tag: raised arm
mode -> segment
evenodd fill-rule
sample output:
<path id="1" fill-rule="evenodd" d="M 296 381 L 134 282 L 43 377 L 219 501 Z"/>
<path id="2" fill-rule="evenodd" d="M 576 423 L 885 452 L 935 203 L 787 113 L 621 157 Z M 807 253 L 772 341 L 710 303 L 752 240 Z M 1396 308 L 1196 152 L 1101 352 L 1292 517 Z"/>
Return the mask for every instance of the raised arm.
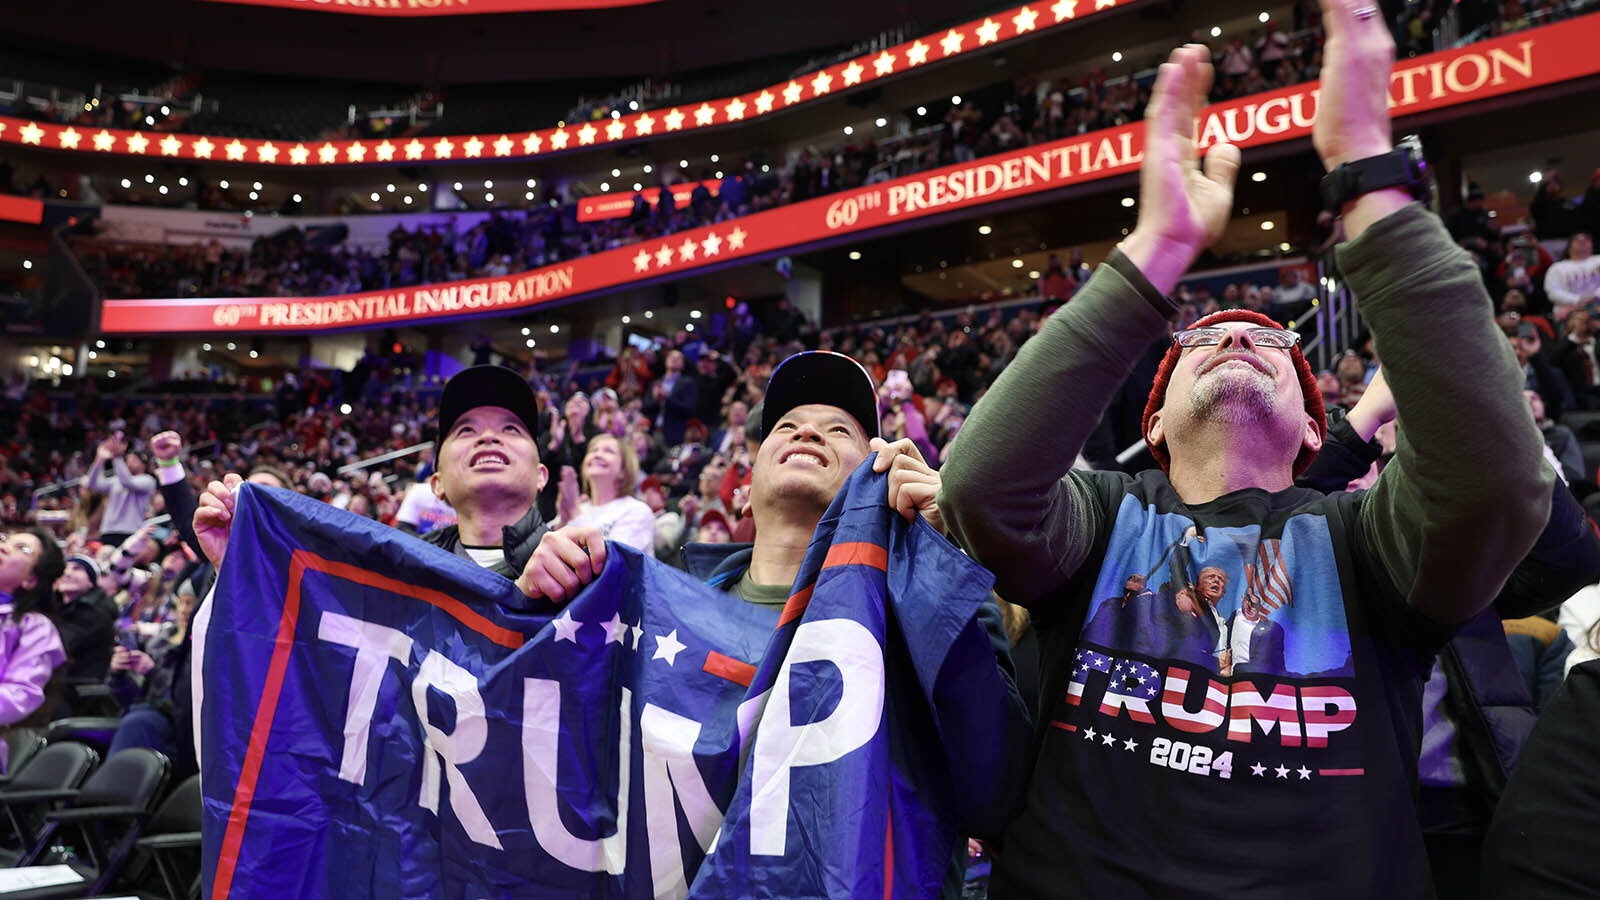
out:
<path id="1" fill-rule="evenodd" d="M 953 538 L 998 576 L 996 590 L 1009 601 L 1028 606 L 1072 576 L 1088 552 L 1096 524 L 1086 487 L 1066 475 L 1115 391 L 1152 341 L 1168 333 L 1167 317 L 1175 311 L 1166 297 L 1199 253 L 1219 236 L 1229 217 L 1240 152 L 1226 143 L 1211 148 L 1203 170 L 1196 165 L 1195 119 L 1212 79 L 1206 48 L 1192 45 L 1178 49 L 1160 70 L 1147 112 L 1138 224 L 1072 302 L 1046 322 L 979 403 L 953 443 L 944 468 L 939 503 Z"/>

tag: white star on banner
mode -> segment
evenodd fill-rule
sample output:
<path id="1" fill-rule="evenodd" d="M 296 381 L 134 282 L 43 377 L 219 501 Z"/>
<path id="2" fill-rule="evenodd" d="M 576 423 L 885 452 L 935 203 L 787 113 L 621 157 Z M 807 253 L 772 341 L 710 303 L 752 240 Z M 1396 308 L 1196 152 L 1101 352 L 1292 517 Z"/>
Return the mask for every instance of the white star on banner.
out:
<path id="1" fill-rule="evenodd" d="M 598 131 L 591 123 L 587 123 L 578 131 L 579 145 L 593 145 Z"/>
<path id="2" fill-rule="evenodd" d="M 1252 765 L 1251 768 L 1252 775 L 1260 777 L 1264 777 L 1266 767 L 1259 762 Z"/>
<path id="3" fill-rule="evenodd" d="M 524 153 L 533 154 L 539 152 L 543 139 L 536 133 L 530 132 L 522 141 Z"/>
<path id="4" fill-rule="evenodd" d="M 557 634 L 554 642 L 567 641 L 577 644 L 576 635 L 584 623 L 572 619 L 569 610 L 564 610 L 562 614 L 550 622 Z"/>
<path id="5" fill-rule="evenodd" d="M 929 52 L 931 48 L 919 39 L 907 50 L 907 64 L 913 66 L 920 65 L 925 63 Z"/>
<path id="6" fill-rule="evenodd" d="M 626 640 L 629 628 L 620 618 L 620 614 L 614 614 L 612 618 L 602 624 L 606 632 L 606 643 L 616 643 L 626 645 Z"/>
<path id="7" fill-rule="evenodd" d="M 821 95 L 829 92 L 832 80 L 831 76 L 825 70 L 818 73 L 816 77 L 811 83 L 814 95 Z"/>
<path id="8" fill-rule="evenodd" d="M 227 159 L 231 161 L 242 161 L 248 148 L 239 139 L 235 139 L 224 147 Z M 132 139 L 130 137 L 130 151 L 132 148 L 131 143 Z"/>
<path id="9" fill-rule="evenodd" d="M 1050 8 L 1057 23 L 1074 18 L 1077 0 L 1057 0 Z"/>
<path id="10" fill-rule="evenodd" d="M 703 251 L 706 256 L 717 256 L 720 250 L 721 240 L 714 232 L 701 242 Z"/>
<path id="11" fill-rule="evenodd" d="M 566 148 L 570 140 L 569 134 L 563 129 L 557 129 L 550 137 L 551 148 L 555 150 L 561 150 Z"/>
<path id="12" fill-rule="evenodd" d="M 1082 733 L 1086 740 L 1093 741 L 1097 737 L 1097 733 L 1091 726 Z"/>
<path id="13" fill-rule="evenodd" d="M 1000 24 L 987 17 L 984 21 L 976 30 L 979 40 L 980 46 L 996 42 L 998 38 L 998 33 L 1000 28 Z"/>
<path id="14" fill-rule="evenodd" d="M 375 147 L 376 159 L 381 162 L 392 161 L 397 148 L 389 141 L 385 140 Z"/>
<path id="15" fill-rule="evenodd" d="M 656 251 L 655 256 L 657 261 L 658 267 L 664 267 L 671 264 L 673 257 L 673 249 L 668 245 L 664 244 Z"/>
<path id="16" fill-rule="evenodd" d="M 674 664 L 676 655 L 687 647 L 678 640 L 676 628 L 667 634 L 656 637 L 656 651 L 651 659 L 665 659 L 670 666 Z"/>
<path id="17" fill-rule="evenodd" d="M 318 156 L 320 164 L 332 164 L 337 162 L 338 154 L 338 148 L 334 145 L 330 143 L 326 143 L 318 149 Z"/>
<path id="18" fill-rule="evenodd" d="M 625 135 L 626 124 L 620 119 L 613 119 L 606 127 L 606 131 L 608 140 L 615 141 L 623 139 Z"/>
<path id="19" fill-rule="evenodd" d="M 405 155 L 407 160 L 419 160 L 422 158 L 425 148 L 419 140 L 415 138 L 404 147 Z"/>
<path id="20" fill-rule="evenodd" d="M 1127 751 L 1131 752 L 1136 750 L 1140 743 L 1132 739 L 1125 739 L 1123 742 Z"/>
<path id="21" fill-rule="evenodd" d="M 82 135 L 73 128 L 69 126 L 58 134 L 58 142 L 61 147 L 67 149 L 76 149 L 80 142 Z"/>
<path id="22" fill-rule="evenodd" d="M 1113 746 L 1116 742 L 1114 736 L 1109 733 L 1105 733 L 1102 737 L 1102 743 L 1107 746 Z"/>
<path id="23" fill-rule="evenodd" d="M 1312 773 L 1312 771 L 1303 765 L 1296 771 L 1299 773 L 1301 780 L 1309 780 Z"/>
<path id="24" fill-rule="evenodd" d="M 684 242 L 679 248 L 680 261 L 686 262 L 694 260 L 698 245 L 696 241 L 686 238 Z"/>
<path id="25" fill-rule="evenodd" d="M 480 157 L 485 144 L 477 135 L 473 135 L 463 145 L 465 156 L 469 158 L 475 158 Z"/>
<path id="26" fill-rule="evenodd" d="M 1024 6 L 1012 20 L 1017 34 L 1021 34 L 1035 29 L 1038 15 L 1031 7 Z"/>
<path id="27" fill-rule="evenodd" d="M 295 165 L 304 165 L 308 160 L 310 152 L 303 144 L 297 144 L 295 147 L 291 148 L 289 152 L 291 163 Z"/>
<path id="28" fill-rule="evenodd" d="M 667 130 L 674 131 L 681 129 L 686 115 L 678 109 L 673 107 L 664 118 Z"/>
<path id="29" fill-rule="evenodd" d="M 895 65 L 896 59 L 895 55 L 885 50 L 879 56 L 875 58 L 874 63 L 875 74 L 880 77 L 886 76 L 892 73 Z"/>
<path id="30" fill-rule="evenodd" d="M 182 142 L 176 135 L 169 135 L 160 142 L 161 151 L 162 155 L 169 156 L 178 156 L 182 148 Z"/>
<path id="31" fill-rule="evenodd" d="M 506 135 L 502 134 L 498 139 L 493 142 L 493 147 L 495 155 L 499 157 L 503 157 L 511 155 L 515 143 Z"/>
<path id="32" fill-rule="evenodd" d="M 103 129 L 94 135 L 93 139 L 96 151 L 108 152 L 114 149 L 115 137 L 108 131 Z"/>
<path id="33" fill-rule="evenodd" d="M 652 134 L 655 123 L 655 119 L 647 113 L 643 113 L 636 118 L 635 125 L 635 131 L 636 135 L 648 135 Z"/>
<path id="34" fill-rule="evenodd" d="M 964 40 L 964 35 L 951 28 L 940 42 L 941 47 L 945 56 L 951 56 L 960 52 L 962 48 L 962 44 Z"/>
<path id="35" fill-rule="evenodd" d="M 786 106 L 791 105 L 800 101 L 803 88 L 797 81 L 791 81 L 784 89 L 782 93 L 784 97 Z"/>
<path id="36" fill-rule="evenodd" d="M 726 117 L 730 121 L 743 119 L 745 110 L 747 105 L 739 98 L 736 97 L 726 105 L 725 110 Z"/>
<path id="37" fill-rule="evenodd" d="M 441 137 L 434 145 L 434 154 L 436 158 L 443 159 L 447 159 L 451 158 L 454 148 L 454 144 L 446 137 Z"/>
<path id="38" fill-rule="evenodd" d="M 207 138 L 203 136 L 192 142 L 191 148 L 193 155 L 197 158 L 202 158 L 207 159 L 211 158 L 215 145 Z"/>
<path id="39" fill-rule="evenodd" d="M 860 65 L 858 61 L 853 61 L 842 70 L 843 84 L 846 86 L 859 85 L 864 71 L 864 67 Z"/>
<path id="40" fill-rule="evenodd" d="M 697 126 L 705 126 L 713 123 L 715 115 L 715 109 L 707 103 L 703 103 L 696 109 L 694 114 Z"/>
<path id="41" fill-rule="evenodd" d="M 271 163 L 275 162 L 279 151 L 270 141 L 260 145 L 257 150 L 259 162 L 267 163 Z"/>
<path id="42" fill-rule="evenodd" d="M 747 235 L 742 229 L 737 226 L 727 237 L 728 246 L 730 250 L 738 250 L 742 249 Z"/>
<path id="43" fill-rule="evenodd" d="M 145 153 L 149 140 L 140 133 L 136 132 L 126 138 L 127 149 L 130 153 L 139 154 Z"/>
<path id="44" fill-rule="evenodd" d="M 633 258 L 636 272 L 644 272 L 648 270 L 651 254 L 642 248 L 637 255 Z"/>
<path id="45" fill-rule="evenodd" d="M 764 89 L 755 99 L 756 110 L 758 114 L 770 113 L 772 111 L 776 98 L 770 91 Z"/>
<path id="46" fill-rule="evenodd" d="M 357 163 L 363 162 L 366 154 L 366 149 L 364 145 L 359 142 L 353 142 L 346 150 L 346 154 L 347 158 L 350 162 Z"/>
<path id="47" fill-rule="evenodd" d="M 45 132 L 38 124 L 30 121 L 20 131 L 20 137 L 22 142 L 27 144 L 40 145 Z"/>
<path id="48" fill-rule="evenodd" d="M 1280 764 L 1279 766 L 1274 769 L 1279 779 L 1286 779 L 1290 770 Z"/>

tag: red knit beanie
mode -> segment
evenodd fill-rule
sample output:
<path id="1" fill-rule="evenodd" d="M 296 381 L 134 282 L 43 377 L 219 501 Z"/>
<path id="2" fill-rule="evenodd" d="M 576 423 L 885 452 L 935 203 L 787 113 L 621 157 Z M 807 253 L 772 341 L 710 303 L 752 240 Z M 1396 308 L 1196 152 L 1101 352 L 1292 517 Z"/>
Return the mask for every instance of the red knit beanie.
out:
<path id="1" fill-rule="evenodd" d="M 1319 434 L 1326 436 L 1326 414 L 1322 397 L 1313 372 L 1297 343 L 1289 352 L 1298 375 L 1305 402 L 1305 410 L 1315 423 Z M 1160 364 L 1141 421 L 1142 434 L 1148 435 L 1150 419 L 1163 406 L 1171 375 L 1182 350 L 1174 340 Z M 1196 322 L 1193 327 L 1203 327 L 1228 322 L 1247 322 L 1265 327 L 1282 328 L 1279 323 L 1260 313 L 1242 308 L 1215 313 Z M 1294 462 L 1293 473 L 1297 479 L 1304 472 L 1316 455 L 1316 451 L 1302 447 Z M 1170 471 L 1170 454 L 1165 444 L 1160 446 L 1150 445 L 1149 450 L 1164 471 Z"/>

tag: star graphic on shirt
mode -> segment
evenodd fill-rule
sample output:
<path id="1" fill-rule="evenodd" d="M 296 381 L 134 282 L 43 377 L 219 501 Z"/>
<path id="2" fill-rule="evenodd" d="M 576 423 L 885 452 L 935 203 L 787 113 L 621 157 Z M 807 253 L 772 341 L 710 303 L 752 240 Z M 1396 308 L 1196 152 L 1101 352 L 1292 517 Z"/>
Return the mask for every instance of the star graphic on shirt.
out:
<path id="1" fill-rule="evenodd" d="M 485 144 L 477 135 L 472 135 L 463 145 L 464 152 L 466 157 L 473 158 L 480 157 Z"/>
<path id="2" fill-rule="evenodd" d="M 1153 685 L 1147 689 L 1147 696 L 1154 697 L 1157 693 L 1157 687 Z"/>
<path id="3" fill-rule="evenodd" d="M 508 135 L 503 134 L 493 142 L 493 147 L 495 155 L 501 157 L 508 156 L 512 153 L 514 143 Z"/>
<path id="4" fill-rule="evenodd" d="M 1109 733 L 1102 734 L 1102 743 L 1107 746 L 1113 746 L 1116 742 L 1114 736 Z"/>
<path id="5" fill-rule="evenodd" d="M 1251 766 L 1251 771 L 1254 776 L 1263 777 L 1267 768 L 1259 762 Z"/>
<path id="6" fill-rule="evenodd" d="M 58 140 L 59 146 L 65 149 L 76 149 L 80 143 L 82 135 L 73 128 L 69 126 L 58 134 Z"/>
<path id="7" fill-rule="evenodd" d="M 45 133 L 44 129 L 35 123 L 30 121 L 20 131 L 20 136 L 23 143 L 37 145 L 41 145 L 42 139 Z"/>
<path id="8" fill-rule="evenodd" d="M 601 625 L 606 631 L 606 643 L 617 643 L 626 646 L 626 641 L 629 630 L 629 626 L 620 619 L 620 614 L 614 614 L 612 618 Z"/>
<path id="9" fill-rule="evenodd" d="M 884 50 L 874 60 L 874 64 L 875 74 L 880 77 L 886 76 L 892 74 L 896 60 L 896 55 Z"/>
<path id="10" fill-rule="evenodd" d="M 114 148 L 116 138 L 108 131 L 103 129 L 94 135 L 93 139 L 96 151 L 109 152 Z"/>
<path id="11" fill-rule="evenodd" d="M 203 136 L 192 142 L 191 147 L 192 154 L 197 158 L 210 159 L 215 146 L 208 138 Z"/>
<path id="12" fill-rule="evenodd" d="M 1077 0 L 1057 0 L 1050 8 L 1057 23 L 1070 19 L 1075 18 L 1075 8 L 1077 4 Z"/>
<path id="13" fill-rule="evenodd" d="M 964 35 L 951 28 L 947 33 L 945 37 L 941 39 L 940 44 L 945 56 L 953 56 L 961 51 L 964 39 Z"/>
<path id="14" fill-rule="evenodd" d="M 144 154 L 150 140 L 138 132 L 136 132 L 126 138 L 127 149 L 130 153 L 139 154 Z"/>
<path id="15" fill-rule="evenodd" d="M 786 105 L 792 105 L 800 100 L 803 89 L 801 85 L 795 81 L 790 81 L 782 92 Z"/>
<path id="16" fill-rule="evenodd" d="M 346 156 L 348 161 L 354 163 L 359 163 L 363 162 L 366 154 L 366 149 L 364 145 L 359 142 L 353 142 L 346 149 Z M 448 141 L 440 141 L 447 146 L 443 153 L 447 158 L 449 154 Z M 438 150 L 437 144 L 435 149 Z"/>
<path id="17" fill-rule="evenodd" d="M 829 92 L 833 78 L 825 70 L 819 72 L 811 83 L 814 95 L 821 95 Z"/>
<path id="18" fill-rule="evenodd" d="M 556 642 L 565 641 L 577 643 L 576 637 L 577 631 L 581 628 L 583 623 L 572 619 L 569 611 L 563 611 L 562 615 L 552 620 L 551 624 L 557 633 Z"/>
<path id="19" fill-rule="evenodd" d="M 681 129 L 686 115 L 677 108 L 673 108 L 664 116 L 667 130 L 672 131 Z"/>
<path id="20" fill-rule="evenodd" d="M 1097 734 L 1091 726 L 1083 732 L 1085 739 L 1092 741 L 1097 737 Z"/>
<path id="21" fill-rule="evenodd" d="M 857 61 L 853 61 L 841 71 L 844 86 L 859 85 L 865 68 Z"/>
<path id="22" fill-rule="evenodd" d="M 1123 742 L 1127 751 L 1131 752 L 1136 750 L 1139 745 L 1138 742 L 1132 739 L 1125 739 Z"/>
<path id="23" fill-rule="evenodd" d="M 653 129 L 656 121 L 652 116 L 647 113 L 643 113 L 636 118 L 635 123 L 635 131 L 636 135 L 649 135 L 653 133 Z"/>
<path id="24" fill-rule="evenodd" d="M 615 141 L 623 139 L 625 135 L 626 123 L 620 119 L 613 119 L 606 127 L 607 140 Z"/>
<path id="25" fill-rule="evenodd" d="M 982 24 L 976 30 L 980 46 L 996 42 L 998 38 L 998 34 L 1000 27 L 998 23 L 987 17 Z"/>
<path id="26" fill-rule="evenodd" d="M 323 164 L 332 164 L 337 162 L 338 154 L 338 148 L 334 145 L 330 143 L 325 143 L 318 151 L 319 162 Z"/>
<path id="27" fill-rule="evenodd" d="M 706 256 L 713 256 L 718 255 L 722 241 L 720 237 L 713 233 L 701 242 L 703 251 Z"/>
<path id="28" fill-rule="evenodd" d="M 309 160 L 310 150 L 302 144 L 298 144 L 289 151 L 291 163 L 295 165 L 303 165 Z"/>
<path id="29" fill-rule="evenodd" d="M 1301 780 L 1310 780 L 1310 777 L 1313 771 L 1302 765 L 1299 769 L 1295 770 L 1299 773 Z"/>
<path id="30" fill-rule="evenodd" d="M 658 267 L 664 267 L 671 264 L 673 257 L 673 249 L 668 245 L 664 244 L 656 251 L 655 256 L 657 261 Z"/>
<path id="31" fill-rule="evenodd" d="M 728 234 L 727 239 L 728 245 L 730 250 L 739 250 L 743 248 L 747 233 L 743 231 L 740 227 L 736 226 L 734 230 Z"/>
<path id="32" fill-rule="evenodd" d="M 736 97 L 725 106 L 725 113 L 728 120 L 730 121 L 743 119 L 747 105 L 739 98 Z"/>
<path id="33" fill-rule="evenodd" d="M 924 64 L 931 47 L 918 39 L 907 51 L 907 63 L 912 66 Z"/>
<path id="34" fill-rule="evenodd" d="M 636 272 L 644 272 L 648 270 L 651 253 L 641 248 L 639 252 L 633 259 Z"/>
<path id="35" fill-rule="evenodd" d="M 679 248 L 680 260 L 685 262 L 694 260 L 697 250 L 699 246 L 697 242 L 687 237 Z"/>
<path id="36" fill-rule="evenodd" d="M 707 103 L 703 103 L 696 109 L 694 114 L 697 126 L 706 126 L 714 123 L 715 113 L 715 109 Z"/>
<path id="37" fill-rule="evenodd" d="M 1017 34 L 1021 34 L 1035 29 L 1036 21 L 1038 17 L 1038 13 L 1025 6 L 1021 10 L 1012 20 Z"/>
<path id="38" fill-rule="evenodd" d="M 598 130 L 592 124 L 586 123 L 578 132 L 579 142 L 580 146 L 593 144 Z"/>
<path id="39" fill-rule="evenodd" d="M 656 651 L 651 659 L 663 659 L 667 661 L 669 666 L 673 665 L 677 654 L 687 647 L 677 639 L 677 630 L 675 629 L 664 635 L 656 636 Z"/>
<path id="40" fill-rule="evenodd" d="M 1286 779 L 1290 770 L 1282 765 L 1281 764 L 1274 769 L 1279 779 Z"/>
<path id="41" fill-rule="evenodd" d="M 377 160 L 381 162 L 393 161 L 397 147 L 392 142 L 385 140 L 376 146 L 375 150 Z"/>

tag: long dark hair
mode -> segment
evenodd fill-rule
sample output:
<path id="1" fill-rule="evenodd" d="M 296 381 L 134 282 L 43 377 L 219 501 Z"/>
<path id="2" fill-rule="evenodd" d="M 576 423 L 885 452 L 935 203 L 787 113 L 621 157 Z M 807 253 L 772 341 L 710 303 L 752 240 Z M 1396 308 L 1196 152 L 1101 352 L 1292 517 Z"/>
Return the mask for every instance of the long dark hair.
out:
<path id="1" fill-rule="evenodd" d="M 51 605 L 51 595 L 56 580 L 63 574 L 65 567 L 65 556 L 55 537 L 47 531 L 37 526 L 25 530 L 39 541 L 41 550 L 33 565 L 34 585 L 28 588 L 19 588 L 14 595 L 14 617 L 19 619 L 27 612 L 50 609 Z"/>

